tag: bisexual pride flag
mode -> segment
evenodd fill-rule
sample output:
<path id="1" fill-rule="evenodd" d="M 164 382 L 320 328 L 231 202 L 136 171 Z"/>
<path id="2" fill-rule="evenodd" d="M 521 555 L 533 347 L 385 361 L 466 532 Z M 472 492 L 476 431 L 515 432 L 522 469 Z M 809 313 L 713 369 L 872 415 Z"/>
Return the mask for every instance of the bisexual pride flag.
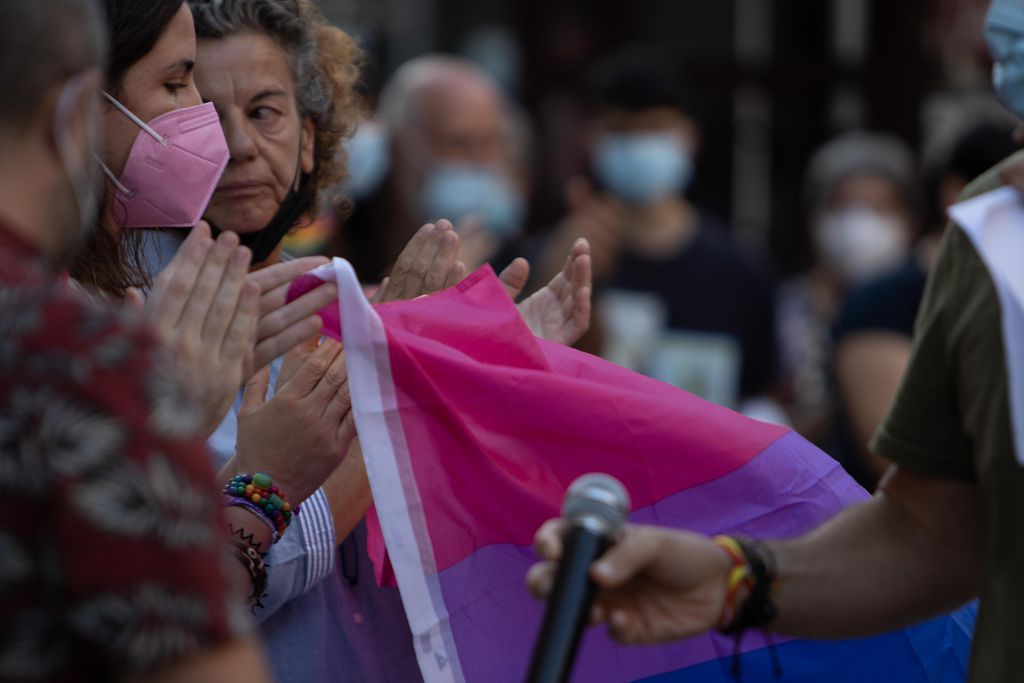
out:
<path id="1" fill-rule="evenodd" d="M 789 429 L 754 421 L 689 394 L 578 351 L 534 338 L 490 268 L 481 269 L 453 289 L 412 301 L 370 306 L 349 264 L 339 259 L 293 284 L 293 297 L 329 279 L 338 281 L 340 306 L 323 311 L 326 333 L 344 340 L 354 411 L 375 504 L 369 518 L 369 548 L 380 582 L 397 580 L 425 681 L 523 682 L 544 607 L 528 595 L 523 578 L 536 558 L 530 547 L 537 527 L 559 513 L 566 486 L 581 474 L 598 470 L 618 478 L 628 489 L 635 508 L 630 520 L 711 534 L 730 533 L 769 539 L 801 535 L 867 495 L 832 460 Z M 964 681 L 973 624 L 971 608 L 912 628 L 869 639 L 823 642 L 784 639 L 775 644 L 786 682 Z M 593 628 L 584 637 L 573 675 L 573 681 L 684 681 L 694 683 L 729 681 L 735 641 L 714 633 L 658 647 L 621 647 Z M 774 681 L 764 638 L 752 632 L 741 641 L 743 681 Z"/>

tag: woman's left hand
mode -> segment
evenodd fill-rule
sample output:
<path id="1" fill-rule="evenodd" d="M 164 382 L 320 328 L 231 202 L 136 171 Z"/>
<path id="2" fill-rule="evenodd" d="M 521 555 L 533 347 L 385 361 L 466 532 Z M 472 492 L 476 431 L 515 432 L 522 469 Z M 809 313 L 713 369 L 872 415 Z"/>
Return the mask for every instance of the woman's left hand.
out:
<path id="1" fill-rule="evenodd" d="M 562 270 L 545 286 L 519 304 L 518 308 L 529 328 L 535 335 L 549 341 L 569 346 L 577 342 L 589 327 L 591 308 L 592 274 L 589 242 L 581 238 L 575 242 Z M 515 300 L 525 286 L 529 273 L 529 263 L 520 257 L 514 261 L 499 276 L 510 296 Z"/>
<path id="2" fill-rule="evenodd" d="M 370 299 L 372 304 L 401 300 L 407 300 L 434 293 L 450 287 L 458 282 L 465 276 L 466 266 L 457 259 L 460 241 L 450 221 L 442 219 L 433 224 L 427 224 L 421 227 L 401 252 L 392 271 L 383 281 Z"/>
<path id="3" fill-rule="evenodd" d="M 327 258 L 319 256 L 301 258 L 268 266 L 249 274 L 247 280 L 259 285 L 261 293 L 254 352 L 253 372 L 257 371 L 319 332 L 323 322 L 316 313 L 337 300 L 337 289 L 335 283 L 325 283 L 291 302 L 287 301 L 287 293 L 293 281 L 304 273 L 329 262 Z"/>

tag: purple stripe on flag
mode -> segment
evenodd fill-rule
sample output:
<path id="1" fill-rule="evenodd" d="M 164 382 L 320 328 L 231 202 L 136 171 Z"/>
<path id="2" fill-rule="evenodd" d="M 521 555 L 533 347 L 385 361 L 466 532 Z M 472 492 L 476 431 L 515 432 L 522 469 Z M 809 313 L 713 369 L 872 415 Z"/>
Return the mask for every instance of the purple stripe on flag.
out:
<path id="1" fill-rule="evenodd" d="M 781 538 L 800 534 L 827 520 L 845 506 L 868 497 L 834 462 L 793 432 L 781 438 L 743 467 L 714 481 L 675 494 L 631 514 L 631 521 L 693 530 L 704 534 L 742 533 L 761 538 Z M 506 544 L 483 547 L 468 558 L 440 573 L 442 589 L 467 680 L 522 681 L 542 615 L 542 606 L 527 594 L 523 577 L 536 558 L 531 549 Z M 594 630 L 585 636 L 573 680 L 635 680 L 732 654 L 734 642 L 717 635 L 698 637 L 676 645 L 624 649 L 610 643 L 602 631 Z M 744 639 L 743 651 L 765 646 L 761 637 L 753 633 Z"/>

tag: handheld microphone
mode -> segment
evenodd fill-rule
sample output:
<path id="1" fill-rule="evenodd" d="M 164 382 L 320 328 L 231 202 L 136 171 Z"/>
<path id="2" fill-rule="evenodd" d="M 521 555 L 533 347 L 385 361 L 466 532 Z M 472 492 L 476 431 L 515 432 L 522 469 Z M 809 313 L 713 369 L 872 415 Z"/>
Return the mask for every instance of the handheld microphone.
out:
<path id="1" fill-rule="evenodd" d="M 607 475 L 594 473 L 581 476 L 570 485 L 563 504 L 563 517 L 569 524 L 564 543 L 564 552 L 558 568 L 553 588 L 548 600 L 542 625 L 534 650 L 527 683 L 562 683 L 569 677 L 582 633 L 587 621 L 596 588 L 589 575 L 590 568 L 619 534 L 630 508 L 630 500 L 627 491 L 619 481 Z"/>

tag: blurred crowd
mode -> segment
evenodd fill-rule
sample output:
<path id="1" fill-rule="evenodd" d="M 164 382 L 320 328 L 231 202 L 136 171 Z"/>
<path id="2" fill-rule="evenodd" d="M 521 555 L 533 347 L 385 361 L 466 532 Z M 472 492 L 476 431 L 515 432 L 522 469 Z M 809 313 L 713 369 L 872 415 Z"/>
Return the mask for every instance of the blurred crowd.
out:
<path id="1" fill-rule="evenodd" d="M 726 139 L 680 60 L 651 40 L 586 54 L 571 21 L 555 24 L 549 50 L 576 64 L 575 80 L 559 73 L 551 92 L 529 99 L 524 50 L 509 27 L 477 27 L 458 53 L 427 51 L 390 63 L 343 20 L 330 22 L 314 0 L 4 0 L 0 5 L 0 74 L 10 90 L 0 115 L 0 489 L 14 501 L 0 516 L 0 616 L 0 680 L 105 680 L 146 674 L 197 653 L 214 655 L 172 670 L 167 680 L 263 680 L 268 674 L 245 609 L 253 610 L 274 671 L 282 680 L 328 680 L 343 667 L 356 680 L 415 680 L 419 672 L 400 596 L 372 582 L 365 522 L 373 501 L 352 413 L 343 346 L 320 338 L 320 311 L 338 300 L 333 283 L 289 297 L 294 280 L 333 257 L 349 259 L 374 303 L 416 298 L 453 286 L 477 268 L 493 268 L 532 332 L 550 342 L 571 345 L 762 421 L 788 425 L 833 457 L 869 491 L 887 467 L 867 446 L 889 409 L 912 355 L 915 320 L 947 226 L 947 210 L 973 180 L 1015 152 L 1014 121 L 986 87 L 922 140 L 838 113 L 806 156 L 793 152 L 802 171 L 778 202 L 800 208 L 781 242 L 749 228 L 746 186 L 737 182 L 731 207 L 698 189 L 722 149 L 733 149 L 737 179 L 751 159 L 741 140 Z M 936 50 L 950 74 L 965 63 L 987 72 L 991 60 L 966 48 L 966 54 Z M 936 12 L 936 28 L 982 16 L 949 3 Z M 209 487 L 212 465 L 220 497 Z"/>
<path id="2" fill-rule="evenodd" d="M 810 256 L 799 269 L 731 226 L 728 216 L 693 199 L 692 190 L 708 140 L 695 89 L 664 51 L 641 45 L 624 45 L 587 63 L 579 83 L 558 93 L 568 114 L 555 126 L 516 98 L 521 53 L 511 32 L 490 27 L 460 54 L 431 53 L 407 61 L 379 83 L 364 82 L 361 91 L 367 105 L 353 137 L 345 143 L 350 176 L 335 188 L 334 201 L 317 221 L 285 238 L 287 248 L 299 254 L 324 253 L 349 259 L 368 282 L 382 279 L 418 224 L 449 218 L 460 238 L 459 257 L 470 271 L 486 263 L 500 271 L 518 256 L 534 264 L 527 289 L 534 290 L 556 273 L 574 240 L 585 236 L 592 250 L 595 305 L 590 328 L 578 347 L 759 419 L 790 425 L 838 459 L 864 485 L 872 489 L 885 466 L 866 446 L 889 406 L 910 353 L 914 319 L 951 205 L 968 182 L 1015 151 L 1013 119 L 990 96 L 955 114 L 921 153 L 896 133 L 858 127 L 839 129 L 811 152 L 790 201 L 800 207 L 801 221 L 782 244 L 784 253 L 810 244 Z M 559 146 L 550 146 L 551 127 L 559 128 Z"/>

